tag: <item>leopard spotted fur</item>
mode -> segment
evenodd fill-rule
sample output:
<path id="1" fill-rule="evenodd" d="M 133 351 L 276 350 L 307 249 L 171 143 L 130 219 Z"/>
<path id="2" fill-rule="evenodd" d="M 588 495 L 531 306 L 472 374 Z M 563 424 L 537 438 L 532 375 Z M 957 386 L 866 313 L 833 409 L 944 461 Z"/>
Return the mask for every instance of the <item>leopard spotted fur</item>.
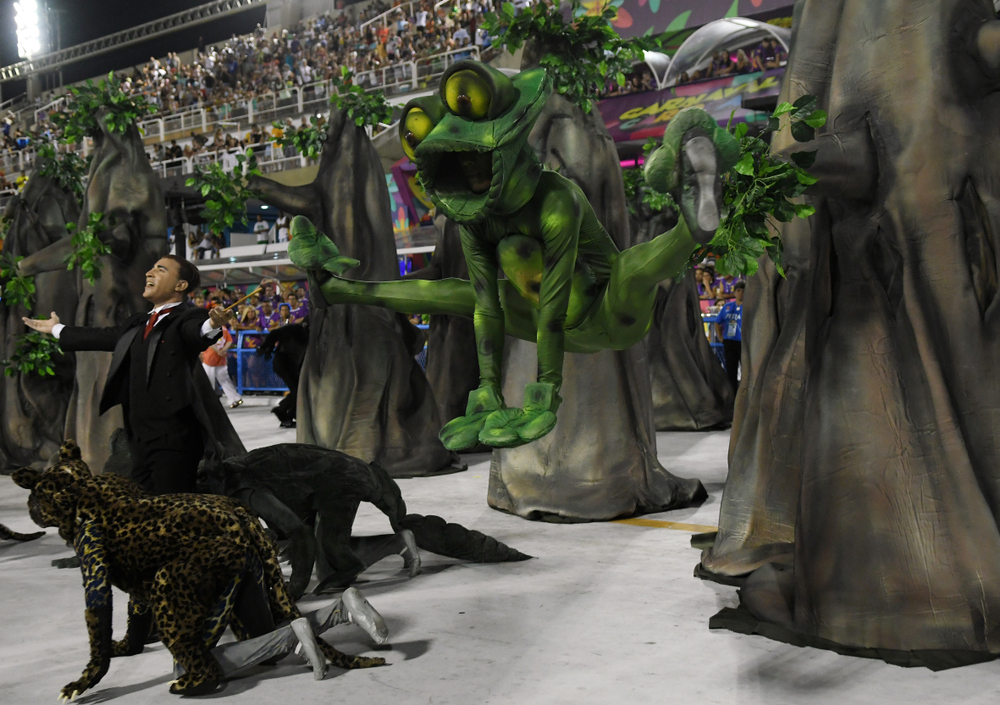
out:
<path id="1" fill-rule="evenodd" d="M 85 616 L 90 638 L 90 659 L 80 679 L 63 687 L 62 696 L 72 697 L 96 685 L 108 670 L 110 658 L 140 652 L 154 620 L 163 642 L 185 672 L 170 688 L 171 693 L 191 695 L 214 691 L 222 675 L 210 649 L 228 624 L 239 636 L 244 632 L 231 608 L 235 586 L 243 579 L 257 579 L 265 591 L 275 623 L 300 617 L 281 574 L 275 546 L 249 509 L 234 500 L 218 496 L 193 494 L 145 496 L 135 483 L 115 475 L 92 476 L 74 442 L 66 441 L 54 466 L 43 472 L 25 468 L 12 474 L 16 484 L 31 490 L 28 504 L 32 519 L 41 526 L 56 526 L 61 537 L 74 545 L 81 562 L 86 600 Z M 130 595 L 128 632 L 124 640 L 111 642 L 111 585 Z M 361 668 L 384 664 L 384 659 L 349 656 L 318 639 L 319 646 L 330 663 L 341 668 Z"/>

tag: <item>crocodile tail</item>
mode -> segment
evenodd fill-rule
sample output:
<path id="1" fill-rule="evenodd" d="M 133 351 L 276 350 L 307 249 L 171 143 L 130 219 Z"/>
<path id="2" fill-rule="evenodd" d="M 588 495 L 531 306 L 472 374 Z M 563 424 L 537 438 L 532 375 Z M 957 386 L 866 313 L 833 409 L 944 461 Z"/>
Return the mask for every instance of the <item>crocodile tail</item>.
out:
<path id="1" fill-rule="evenodd" d="M 35 532 L 28 534 L 24 534 L 13 531 L 0 523 L 0 539 L 5 539 L 23 542 L 35 540 L 45 535 L 44 531 Z"/>
<path id="2" fill-rule="evenodd" d="M 458 524 L 448 523 L 441 517 L 411 514 L 404 517 L 399 527 L 412 531 L 419 547 L 430 552 L 471 562 L 486 563 L 510 562 L 527 560 L 532 558 L 493 538 L 478 531 L 468 529 Z"/>

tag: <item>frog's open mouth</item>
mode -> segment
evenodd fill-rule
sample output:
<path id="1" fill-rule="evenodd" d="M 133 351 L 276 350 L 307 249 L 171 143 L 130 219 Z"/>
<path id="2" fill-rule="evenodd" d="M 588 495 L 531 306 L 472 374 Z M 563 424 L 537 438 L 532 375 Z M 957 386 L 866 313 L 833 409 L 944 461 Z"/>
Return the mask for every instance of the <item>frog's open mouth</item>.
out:
<path id="1" fill-rule="evenodd" d="M 440 152 L 425 157 L 426 166 L 425 170 L 434 191 L 440 195 L 472 194 L 477 196 L 485 194 L 490 190 L 493 179 L 493 151 L 459 150 Z"/>

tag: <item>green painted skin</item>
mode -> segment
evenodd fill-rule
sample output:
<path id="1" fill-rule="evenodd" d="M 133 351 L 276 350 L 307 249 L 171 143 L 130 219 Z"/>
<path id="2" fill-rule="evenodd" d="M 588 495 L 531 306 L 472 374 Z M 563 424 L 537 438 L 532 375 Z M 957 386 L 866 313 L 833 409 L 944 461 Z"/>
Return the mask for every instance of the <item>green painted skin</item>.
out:
<path id="1" fill-rule="evenodd" d="M 353 281 L 340 276 L 359 263 L 340 255 L 333 243 L 302 216 L 294 218 L 289 253 L 294 263 L 310 272 L 311 287 L 320 287 L 328 304 L 370 304 L 406 314 L 444 314 L 474 319 L 481 386 L 470 394 L 466 415 L 450 421 L 440 432 L 446 448 L 463 451 L 481 442 L 498 448 L 522 445 L 545 435 L 555 426 L 565 351 L 590 354 L 605 349 L 624 350 L 641 341 L 650 328 L 658 283 L 681 272 L 697 246 L 683 216 L 673 230 L 623 252 L 619 251 L 578 185 L 556 173 L 543 170 L 527 142 L 527 135 L 552 89 L 542 69 L 523 72 L 512 80 L 485 65 L 470 61 L 457 63 L 442 79 L 441 97 L 416 99 L 405 107 L 400 125 L 405 149 L 416 162 L 420 181 L 439 210 L 459 223 L 470 279 L 418 280 L 383 282 Z M 526 386 L 524 408 L 508 408 L 503 401 L 501 368 L 505 333 L 538 344 L 538 381 Z M 474 71 L 489 88 L 496 118 L 473 120 L 451 111 L 447 104 L 449 79 L 461 71 Z M 413 107 L 424 111 L 435 125 L 416 145 L 407 141 L 406 116 Z M 492 170 L 489 190 L 483 190 L 485 169 L 461 165 L 461 154 L 488 151 Z M 675 188 L 684 180 L 673 176 L 681 138 L 675 134 L 669 160 L 658 159 L 657 169 L 670 171 Z M 712 130 L 713 121 L 702 112 L 697 121 Z M 723 143 L 727 133 L 710 135 Z"/>

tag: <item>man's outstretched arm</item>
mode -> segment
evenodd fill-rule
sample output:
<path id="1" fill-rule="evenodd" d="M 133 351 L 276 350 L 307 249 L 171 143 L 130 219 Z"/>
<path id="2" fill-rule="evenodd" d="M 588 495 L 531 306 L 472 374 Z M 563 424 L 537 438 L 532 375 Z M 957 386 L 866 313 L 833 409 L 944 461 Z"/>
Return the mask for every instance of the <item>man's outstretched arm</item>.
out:
<path id="1" fill-rule="evenodd" d="M 67 326 L 61 323 L 59 317 L 55 312 L 51 312 L 48 320 L 39 320 L 25 317 L 21 319 L 27 327 L 40 332 L 52 335 L 59 340 L 61 347 L 66 351 L 102 351 L 113 352 L 118 340 L 124 332 L 124 326 L 119 326 L 102 328 L 92 327 Z"/>

